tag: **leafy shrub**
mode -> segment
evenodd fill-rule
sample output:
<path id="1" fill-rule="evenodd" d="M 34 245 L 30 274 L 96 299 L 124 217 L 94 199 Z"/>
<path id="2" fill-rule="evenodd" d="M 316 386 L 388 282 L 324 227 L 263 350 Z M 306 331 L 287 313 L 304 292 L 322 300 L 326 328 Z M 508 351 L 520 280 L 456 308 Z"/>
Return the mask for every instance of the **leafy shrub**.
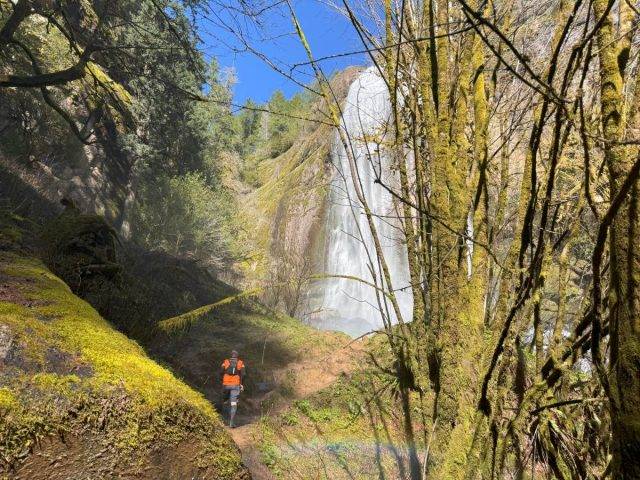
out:
<path id="1" fill-rule="evenodd" d="M 299 424 L 300 420 L 297 414 L 293 411 L 289 410 L 283 414 L 282 415 L 282 421 L 284 425 L 291 426 L 295 426 Z"/>
<path id="2" fill-rule="evenodd" d="M 174 255 L 198 258 L 211 265 L 221 266 L 228 255 L 231 241 L 230 222 L 226 221 L 233 206 L 233 201 L 226 192 L 213 189 L 206 181 L 201 173 L 188 173 L 183 176 L 170 177 L 161 175 L 152 183 L 145 184 L 142 189 L 140 199 L 136 206 L 134 215 L 135 219 L 136 236 L 142 244 L 152 250 L 159 249 Z"/>

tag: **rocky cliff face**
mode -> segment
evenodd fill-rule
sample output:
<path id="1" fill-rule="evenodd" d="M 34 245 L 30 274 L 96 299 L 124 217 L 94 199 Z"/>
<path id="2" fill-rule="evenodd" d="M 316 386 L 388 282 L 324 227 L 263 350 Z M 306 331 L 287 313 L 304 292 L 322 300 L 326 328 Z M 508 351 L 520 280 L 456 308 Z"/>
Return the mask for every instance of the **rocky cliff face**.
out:
<path id="1" fill-rule="evenodd" d="M 24 211 L 35 216 L 49 216 L 62 210 L 60 200 L 67 199 L 72 202 L 82 211 L 103 216 L 125 238 L 129 238 L 130 226 L 127 219 L 127 211 L 135 198 L 132 186 L 131 162 L 120 151 L 109 154 L 99 145 L 82 145 L 78 142 L 72 142 L 68 149 L 64 162 L 56 161 L 44 156 L 35 155 L 27 161 L 19 156 L 14 156 L 0 148 L 0 181 L 3 187 L 0 197 L 19 207 Z"/>
<path id="2" fill-rule="evenodd" d="M 127 211 L 134 197 L 132 188 L 134 156 L 124 145 L 135 128 L 130 112 L 132 97 L 123 87 L 110 81 L 117 98 L 127 98 L 123 114 L 107 107 L 92 109 L 86 84 L 75 82 L 65 86 L 60 96 L 62 113 L 58 113 L 37 94 L 19 89 L 1 89 L 0 94 L 0 195 L 0 206 L 9 205 L 33 219 L 52 216 L 62 210 L 60 200 L 65 199 L 75 204 L 81 211 L 102 216 L 126 238 L 129 233 Z M 73 132 L 81 121 L 86 121 L 92 133 L 88 138 Z"/>
<path id="3" fill-rule="evenodd" d="M 255 244 L 255 255 L 241 266 L 250 284 L 261 283 L 266 286 L 265 302 L 284 309 L 291 315 L 301 316 L 304 309 L 306 286 L 309 276 L 322 268 L 321 260 L 324 249 L 323 227 L 326 213 L 328 188 L 334 173 L 330 152 L 335 133 L 330 125 L 308 123 L 292 147 L 276 158 L 261 162 L 259 175 L 263 182 L 261 187 L 245 196 L 242 204 L 246 205 L 241 213 L 249 241 Z M 338 98 L 346 98 L 349 87 L 362 69 L 353 67 L 336 75 L 332 82 L 333 90 Z M 317 103 L 314 109 L 318 118 L 322 118 L 317 112 L 323 111 L 322 101 Z"/>

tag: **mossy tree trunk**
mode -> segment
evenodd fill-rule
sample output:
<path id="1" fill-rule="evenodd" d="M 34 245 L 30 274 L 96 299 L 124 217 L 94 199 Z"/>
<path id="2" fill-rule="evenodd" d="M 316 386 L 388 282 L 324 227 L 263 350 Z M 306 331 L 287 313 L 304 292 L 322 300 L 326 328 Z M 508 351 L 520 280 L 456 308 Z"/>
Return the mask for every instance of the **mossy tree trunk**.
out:
<path id="1" fill-rule="evenodd" d="M 593 389 L 574 386 L 575 363 L 588 352 L 592 334 L 588 329 L 589 308 L 569 299 L 576 286 L 587 296 L 590 287 L 576 278 L 576 262 L 584 262 L 580 250 L 592 240 L 586 232 L 602 219 L 590 195 L 589 149 L 603 144 L 613 200 L 633 168 L 636 148 L 618 144 L 625 136 L 625 117 L 638 117 L 638 106 L 632 103 L 626 116 L 623 86 L 634 9 L 621 1 L 614 11 L 621 17 L 614 31 L 612 1 L 559 0 L 545 6 L 543 47 L 533 62 L 519 42 L 520 12 L 511 17 L 508 2 L 427 0 L 421 3 L 384 0 L 385 36 L 371 55 L 388 85 L 392 105 L 394 136 L 401 206 L 415 307 L 411 324 L 386 325 L 394 358 L 414 375 L 416 389 L 434 405 L 426 430 L 434 429 L 433 442 L 424 438 L 430 452 L 426 475 L 441 479 L 497 478 L 508 472 L 525 479 L 525 462 L 535 469 L 544 461 L 557 478 L 583 478 L 586 466 L 577 464 L 571 449 L 555 445 L 564 428 L 580 430 L 585 420 L 544 404 L 579 404 L 578 395 L 600 395 L 596 376 L 588 380 Z M 635 186 L 610 228 L 611 292 L 607 308 L 611 316 L 611 408 L 616 440 L 614 466 L 620 478 L 636 478 L 632 460 L 638 456 L 639 332 L 637 283 L 640 276 L 637 191 Z M 417 461 L 411 411 L 418 406 L 406 388 L 402 392 L 405 437 L 412 450 L 411 476 L 417 479 Z M 598 115 L 590 99 L 601 102 L 604 142 L 599 141 L 583 117 L 585 105 Z M 516 106 L 502 101 L 513 89 L 525 88 L 526 105 L 518 119 L 496 110 Z M 522 172 L 519 187 L 508 191 L 508 176 Z M 604 454 L 593 462 L 592 471 L 604 471 Z M 375 241 L 375 228 L 366 204 L 360 199 Z M 489 178 L 495 157 L 499 158 L 499 178 Z M 340 107 L 333 106 L 330 113 L 337 127 L 340 123 Z M 384 276 L 388 277 L 382 250 L 376 245 Z M 600 81 L 595 73 L 594 51 L 601 64 Z M 513 162 L 509 145 L 522 144 Z M 362 25 L 349 10 L 354 27 L 362 32 Z M 325 78 L 309 56 L 321 85 Z M 496 65 L 489 83 L 485 65 Z M 557 305 L 556 315 L 549 315 L 549 303 Z M 592 94 L 600 82 L 601 97 Z M 332 92 L 323 93 L 329 105 Z M 505 225 L 509 231 L 496 240 Z"/>
<path id="2" fill-rule="evenodd" d="M 613 445 L 612 474 L 615 479 L 627 480 L 640 478 L 640 236 L 639 185 L 637 180 L 613 221 L 610 230 L 610 271 L 609 318 L 611 331 L 610 354 L 609 397 L 612 423 Z M 630 39 L 628 34 L 618 39 L 609 2 L 605 0 L 594 0 L 593 7 L 595 17 L 602 20 L 602 26 L 598 31 L 598 38 L 600 69 L 602 130 L 605 142 L 605 158 L 610 180 L 610 197 L 614 198 L 629 175 L 635 159 L 630 154 L 629 147 L 619 144 L 624 139 L 625 127 L 624 94 L 626 65 L 629 57 Z M 631 12 L 628 5 L 621 1 L 620 10 L 620 31 L 627 32 L 632 23 Z"/>
<path id="3" fill-rule="evenodd" d="M 432 190 L 424 200 L 431 218 L 431 244 L 428 269 L 431 273 L 426 286 L 430 303 L 427 335 L 433 339 L 429 344 L 430 369 L 435 389 L 434 419 L 436 423 L 432 473 L 437 478 L 463 478 L 468 454 L 473 440 L 476 393 L 483 342 L 485 297 L 487 274 L 486 250 L 473 244 L 485 244 L 487 230 L 481 184 L 485 165 L 488 119 L 486 90 L 483 68 L 485 60 L 482 45 L 472 30 L 454 42 L 447 35 L 450 24 L 456 23 L 447 1 L 431 2 L 424 10 L 421 19 L 425 24 L 423 31 L 436 37 L 429 47 L 425 46 L 418 50 L 418 75 L 422 96 L 421 113 L 428 142 L 432 144 L 421 161 L 426 162 L 425 170 L 430 172 L 429 184 Z M 473 143 L 468 141 L 469 131 L 473 131 Z"/>

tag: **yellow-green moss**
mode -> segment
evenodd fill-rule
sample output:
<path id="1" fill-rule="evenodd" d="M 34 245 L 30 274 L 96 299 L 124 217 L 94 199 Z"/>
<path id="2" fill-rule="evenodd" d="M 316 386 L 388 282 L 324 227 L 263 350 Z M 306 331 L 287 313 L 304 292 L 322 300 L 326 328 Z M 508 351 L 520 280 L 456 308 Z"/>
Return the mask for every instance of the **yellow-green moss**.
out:
<path id="1" fill-rule="evenodd" d="M 18 353 L 29 368 L 18 365 L 5 370 L 0 377 L 3 386 L 0 390 L 0 412 L 4 417 L 4 428 L 0 429 L 0 452 L 10 461 L 33 444 L 34 439 L 61 429 L 73 429 L 76 423 L 103 431 L 107 441 L 124 455 L 136 455 L 160 443 L 173 444 L 183 440 L 190 440 L 200 444 L 199 464 L 215 466 L 221 478 L 231 477 L 240 468 L 240 456 L 220 424 L 218 414 L 202 396 L 174 377 L 172 373 L 148 358 L 140 346 L 117 331 L 88 304 L 74 295 L 67 286 L 38 260 L 3 252 L 0 256 L 0 270 L 7 284 L 31 302 L 26 306 L 9 302 L 0 302 L 0 324 L 5 325 L 19 348 Z M 47 366 L 47 355 L 53 351 L 63 355 L 60 368 L 69 368 L 72 363 L 84 367 L 77 373 L 52 370 Z M 68 411 L 77 412 L 73 418 L 69 417 Z"/>
<path id="2" fill-rule="evenodd" d="M 14 395 L 9 388 L 4 387 L 0 389 L 0 412 L 5 411 L 9 411 L 15 409 L 18 405 L 18 401 Z"/>
<path id="3" fill-rule="evenodd" d="M 150 405 L 158 405 L 168 400 L 178 398 L 186 400 L 203 409 L 213 413 L 211 407 L 202 396 L 175 379 L 170 372 L 147 357 L 140 346 L 112 328 L 91 306 L 72 294 L 66 284 L 49 272 L 38 260 L 21 258 L 13 256 L 8 267 L 3 267 L 3 273 L 16 278 L 32 279 L 36 284 L 29 283 L 28 297 L 47 303 L 33 309 L 0 302 L 0 322 L 7 324 L 27 341 L 29 337 L 41 340 L 70 352 L 78 352 L 95 370 L 94 382 L 96 387 L 106 384 L 121 384 L 128 390 L 142 396 Z M 37 312 L 53 320 L 45 323 L 37 317 Z"/>
<path id="4" fill-rule="evenodd" d="M 237 266 L 250 279 L 264 278 L 267 272 L 275 225 L 283 222 L 277 218 L 281 216 L 285 220 L 294 216 L 290 210 L 310 203 L 321 205 L 327 190 L 327 181 L 324 164 L 329 152 L 331 130 L 324 125 L 310 133 L 304 132 L 308 135 L 278 157 L 260 162 L 258 174 L 261 186 L 246 198 L 245 207 L 239 214 L 239 221 L 242 230 L 248 234 L 245 240 L 252 245 L 252 254 Z"/>

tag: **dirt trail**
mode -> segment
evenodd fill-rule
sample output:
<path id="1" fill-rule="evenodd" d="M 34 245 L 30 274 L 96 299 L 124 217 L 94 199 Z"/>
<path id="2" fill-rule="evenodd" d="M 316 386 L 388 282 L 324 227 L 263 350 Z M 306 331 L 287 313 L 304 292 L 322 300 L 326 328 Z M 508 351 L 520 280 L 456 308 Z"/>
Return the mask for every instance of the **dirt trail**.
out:
<path id="1" fill-rule="evenodd" d="M 253 480 L 276 480 L 276 478 L 271 472 L 266 465 L 262 463 L 260 453 L 255 444 L 252 432 L 254 423 L 248 423 L 230 430 L 231 435 L 234 440 L 242 452 L 242 458 L 244 465 L 248 468 L 251 473 Z"/>
<path id="2" fill-rule="evenodd" d="M 364 350 L 364 341 L 355 341 L 349 343 L 332 354 L 314 358 L 312 354 L 309 359 L 278 372 L 276 376 L 281 378 L 286 375 L 293 375 L 296 379 L 292 398 L 277 404 L 269 411 L 268 415 L 277 415 L 289 406 L 293 401 L 307 397 L 329 386 L 344 374 L 348 374 L 356 368 L 362 358 Z M 271 392 L 256 397 L 243 399 L 250 405 L 250 411 L 237 417 L 238 427 L 228 430 L 241 451 L 244 464 L 250 470 L 253 480 L 275 480 L 276 478 L 262 462 L 256 441 L 254 430 L 255 425 L 261 418 L 261 404 L 269 398 Z"/>

